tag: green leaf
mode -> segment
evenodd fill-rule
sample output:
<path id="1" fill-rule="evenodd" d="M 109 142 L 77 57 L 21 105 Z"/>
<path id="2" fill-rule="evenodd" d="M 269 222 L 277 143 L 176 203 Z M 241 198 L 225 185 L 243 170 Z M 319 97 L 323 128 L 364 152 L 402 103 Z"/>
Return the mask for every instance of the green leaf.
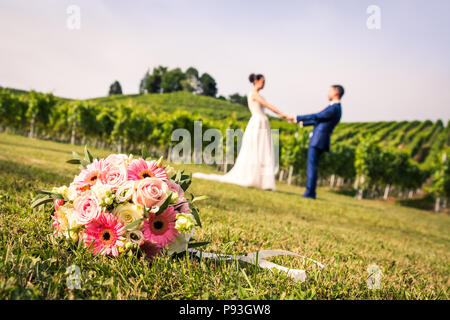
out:
<path id="1" fill-rule="evenodd" d="M 191 206 L 191 212 L 194 217 L 195 220 L 199 227 L 202 227 L 200 219 L 198 212 L 198 211 L 195 207 Z"/>
<path id="2" fill-rule="evenodd" d="M 36 193 L 39 194 L 44 194 L 49 195 L 53 193 L 51 191 L 43 190 L 37 190 Z"/>
<path id="3" fill-rule="evenodd" d="M 72 155 L 74 159 L 76 159 L 81 160 L 81 156 L 76 152 L 72 152 Z"/>
<path id="4" fill-rule="evenodd" d="M 158 212 L 156 212 L 156 216 L 160 215 L 161 214 L 167 209 L 171 201 L 171 197 L 172 193 L 170 192 L 169 191 L 167 199 L 164 202 L 159 208 Z"/>
<path id="5" fill-rule="evenodd" d="M 141 157 L 146 160 L 147 160 L 148 156 L 147 150 L 143 147 L 142 146 L 141 153 Z"/>
<path id="6" fill-rule="evenodd" d="M 188 174 L 190 175 L 181 175 L 181 177 L 179 183 L 180 187 L 185 191 L 188 189 L 192 181 L 192 173 Z"/>
<path id="7" fill-rule="evenodd" d="M 188 248 L 195 248 L 199 247 L 204 246 L 210 243 L 211 242 L 190 242 L 192 243 L 188 243 Z"/>
<path id="8" fill-rule="evenodd" d="M 186 190 L 185 195 L 186 199 L 188 197 L 190 197 L 191 202 L 195 197 L 191 192 L 187 192 Z"/>
<path id="9" fill-rule="evenodd" d="M 87 145 L 85 145 L 85 150 L 84 148 L 85 155 L 85 159 L 88 163 L 88 164 L 92 163 L 93 159 L 93 157 L 89 151 L 88 152 Z"/>
<path id="10" fill-rule="evenodd" d="M 64 199 L 64 198 L 61 194 L 57 193 L 54 193 L 50 191 L 42 190 L 37 190 L 36 192 L 37 194 L 41 194 L 48 195 L 50 198 L 55 199 Z"/>
<path id="11" fill-rule="evenodd" d="M 179 183 L 178 182 L 181 180 L 182 171 L 179 170 L 179 172 L 178 170 L 175 178 L 175 182 Z"/>
<path id="12" fill-rule="evenodd" d="M 31 205 L 31 208 L 34 208 L 49 202 L 53 202 L 54 199 L 49 197 L 40 197 L 42 198 L 34 199 L 34 200 Z"/>
<path id="13" fill-rule="evenodd" d="M 204 195 L 198 197 L 194 197 L 191 202 L 192 203 L 197 202 L 195 201 L 200 201 L 206 199 L 208 199 L 208 196 Z"/>
<path id="14" fill-rule="evenodd" d="M 126 226 L 125 229 L 131 229 L 138 225 L 139 224 L 145 219 L 141 218 Z"/>
<path id="15" fill-rule="evenodd" d="M 91 163 L 84 159 L 82 160 L 81 161 L 81 166 L 84 168 L 86 168 L 88 164 L 89 164 Z"/>
<path id="16" fill-rule="evenodd" d="M 81 159 L 80 155 L 76 152 L 72 152 L 72 156 L 73 158 L 71 159 L 66 161 L 67 163 L 74 164 L 79 164 L 81 163 Z"/>
<path id="17" fill-rule="evenodd" d="M 65 161 L 70 164 L 81 164 L 81 160 L 79 159 L 72 159 Z"/>

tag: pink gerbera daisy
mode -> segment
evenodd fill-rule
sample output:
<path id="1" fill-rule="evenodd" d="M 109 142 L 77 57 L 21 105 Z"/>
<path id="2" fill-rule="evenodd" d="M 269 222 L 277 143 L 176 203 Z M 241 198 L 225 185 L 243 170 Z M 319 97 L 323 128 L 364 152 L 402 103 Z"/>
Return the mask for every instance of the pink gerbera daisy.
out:
<path id="1" fill-rule="evenodd" d="M 104 213 L 97 219 L 87 225 L 84 234 L 85 246 L 87 247 L 92 246 L 93 252 L 95 254 L 99 254 L 106 255 L 110 254 L 117 258 L 119 253 L 117 248 L 123 246 L 124 244 L 123 240 L 126 240 L 121 236 L 125 233 L 125 228 L 123 223 L 119 221 L 117 217 L 108 213 Z"/>
<path id="2" fill-rule="evenodd" d="M 55 235 L 59 233 L 61 231 L 60 226 L 61 224 L 56 216 L 52 215 L 51 217 L 53 220 L 52 225 L 55 229 L 53 233 L 53 235 Z"/>
<path id="3" fill-rule="evenodd" d="M 158 178 L 166 182 L 168 179 L 166 171 L 161 167 L 157 167 L 157 162 L 153 160 L 151 161 L 146 161 L 141 158 L 131 161 L 128 167 L 128 180 L 138 180 L 150 177 Z"/>
<path id="4" fill-rule="evenodd" d="M 150 215 L 149 219 L 145 220 L 142 230 L 145 240 L 154 244 L 160 247 L 164 247 L 174 241 L 174 237 L 178 236 L 178 232 L 175 227 L 176 217 L 176 212 L 173 207 L 168 207 L 163 213 L 157 216 L 154 214 Z"/>
<path id="5" fill-rule="evenodd" d="M 108 162 L 107 164 L 103 159 L 100 160 L 94 159 L 92 163 L 91 163 L 84 169 L 81 172 L 75 179 L 73 183 L 82 187 L 87 185 L 92 186 L 94 185 L 101 174 L 105 171 L 108 166 Z"/>

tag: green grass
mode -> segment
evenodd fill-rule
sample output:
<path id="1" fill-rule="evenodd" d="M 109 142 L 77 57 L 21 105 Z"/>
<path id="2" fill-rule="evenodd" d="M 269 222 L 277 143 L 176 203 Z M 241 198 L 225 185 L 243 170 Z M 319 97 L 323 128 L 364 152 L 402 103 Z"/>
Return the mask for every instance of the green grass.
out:
<path id="1" fill-rule="evenodd" d="M 210 198 L 199 203 L 204 227 L 196 231 L 196 240 L 212 242 L 204 249 L 213 252 L 240 254 L 265 249 L 285 249 L 316 259 L 327 266 L 323 271 L 299 258 L 282 257 L 272 260 L 289 267 L 306 269 L 308 280 L 303 283 L 297 283 L 282 273 L 273 273 L 244 264 L 219 262 L 183 257 L 174 259 L 167 257 L 158 258 L 152 265 L 136 254 L 118 258 L 92 257 L 89 253 L 66 242 L 53 239 L 49 212 L 29 209 L 34 190 L 69 183 L 77 171 L 76 167 L 65 163 L 72 150 L 83 151 L 81 147 L 0 134 L 0 299 L 332 299 L 449 299 L 449 284 L 450 220 L 448 215 L 431 213 L 379 201 L 361 200 L 320 189 L 316 202 L 300 198 L 303 189 L 296 186 L 279 185 L 276 192 L 264 191 L 194 179 L 191 189 L 197 195 L 207 194 Z M 371 290 L 366 287 L 367 266 L 377 264 L 384 272 L 380 290 Z M 81 290 L 69 290 L 66 285 L 66 268 L 73 264 L 80 266 L 82 277 Z M 188 171 L 213 171 L 207 167 L 184 165 Z M 101 157 L 107 155 L 108 151 L 91 149 L 93 154 Z"/>
<path id="2" fill-rule="evenodd" d="M 238 120 L 248 121 L 250 117 L 250 113 L 247 107 L 232 103 L 222 100 L 200 95 L 195 95 L 191 93 L 183 91 L 173 92 L 174 93 L 131 95 L 116 95 L 92 99 L 90 100 L 104 105 L 131 102 L 136 105 L 141 106 L 157 111 L 171 113 L 177 110 L 183 110 L 198 115 L 212 119 L 223 120 L 228 118 L 233 115 Z"/>

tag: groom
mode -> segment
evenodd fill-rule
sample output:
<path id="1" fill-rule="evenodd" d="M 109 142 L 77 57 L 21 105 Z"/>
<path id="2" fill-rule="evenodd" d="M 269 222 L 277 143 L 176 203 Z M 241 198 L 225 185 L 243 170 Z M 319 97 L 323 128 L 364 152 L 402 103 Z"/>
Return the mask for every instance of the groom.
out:
<path id="1" fill-rule="evenodd" d="M 328 94 L 328 98 L 330 102 L 329 106 L 319 112 L 319 113 L 295 117 L 291 115 L 285 118 L 291 122 L 298 123 L 301 127 L 313 125 L 314 129 L 310 135 L 310 139 L 308 151 L 307 168 L 307 177 L 306 190 L 303 196 L 305 198 L 316 199 L 316 187 L 318 175 L 318 164 L 321 154 L 330 150 L 330 137 L 334 128 L 339 122 L 341 118 L 341 105 L 340 101 L 344 93 L 344 88 L 340 85 L 332 85 L 329 90 Z"/>

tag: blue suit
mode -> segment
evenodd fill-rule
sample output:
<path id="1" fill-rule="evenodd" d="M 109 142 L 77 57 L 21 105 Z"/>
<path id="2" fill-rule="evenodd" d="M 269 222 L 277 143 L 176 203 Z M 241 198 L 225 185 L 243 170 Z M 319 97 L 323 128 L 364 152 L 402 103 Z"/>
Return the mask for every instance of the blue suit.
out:
<path id="1" fill-rule="evenodd" d="M 304 197 L 315 198 L 316 196 L 316 189 L 318 173 L 318 165 L 321 154 L 330 150 L 330 137 L 335 127 L 340 121 L 342 113 L 340 103 L 335 103 L 330 105 L 319 113 L 301 116 L 297 116 L 297 122 L 302 121 L 304 126 L 314 125 L 312 136 L 309 143 L 307 166 L 307 178 L 306 189 Z"/>

